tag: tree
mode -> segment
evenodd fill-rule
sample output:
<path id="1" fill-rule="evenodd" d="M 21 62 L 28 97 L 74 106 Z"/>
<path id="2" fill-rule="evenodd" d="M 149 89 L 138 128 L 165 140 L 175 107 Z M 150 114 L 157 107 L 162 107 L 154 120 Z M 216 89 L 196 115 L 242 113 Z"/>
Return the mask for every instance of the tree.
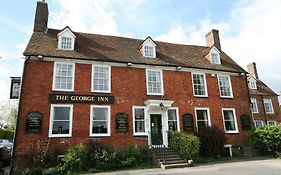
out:
<path id="1" fill-rule="evenodd" d="M 10 101 L 0 101 L 0 128 L 8 128 L 14 130 L 16 126 L 16 121 L 18 109 L 18 101 L 14 101 L 8 100 Z"/>

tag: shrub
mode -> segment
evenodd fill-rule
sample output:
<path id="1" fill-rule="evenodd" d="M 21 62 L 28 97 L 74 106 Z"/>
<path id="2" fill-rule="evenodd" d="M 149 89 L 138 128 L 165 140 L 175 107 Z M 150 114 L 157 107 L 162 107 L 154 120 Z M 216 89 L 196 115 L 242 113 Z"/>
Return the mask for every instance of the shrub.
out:
<path id="1" fill-rule="evenodd" d="M 173 131 L 170 131 L 169 134 L 169 146 L 173 149 L 178 153 L 180 154 L 180 156 L 188 160 L 196 158 L 198 156 L 199 152 L 200 141 L 199 140 L 196 136 L 186 135 L 182 133 Z"/>
<path id="2" fill-rule="evenodd" d="M 212 157 L 216 158 L 222 156 L 224 152 L 225 135 L 223 131 L 214 126 L 214 127 L 201 128 L 199 132 L 198 131 L 198 136 L 200 140 L 201 145 L 200 148 L 200 152 L 201 156 L 206 157 Z"/>
<path id="3" fill-rule="evenodd" d="M 14 136 L 14 132 L 15 131 L 11 130 L 6 129 L 4 132 L 4 139 L 7 139 L 12 140 Z"/>
<path id="4" fill-rule="evenodd" d="M 96 169 L 103 170 L 110 170 L 116 168 L 120 166 L 117 159 L 116 160 L 117 154 L 112 147 L 100 142 L 93 141 L 91 142 L 90 142 L 88 151 L 87 152 L 87 157 L 89 161 L 89 167 L 95 167 Z"/>
<path id="5" fill-rule="evenodd" d="M 59 165 L 57 169 L 59 174 L 65 175 L 66 174 L 73 174 L 71 173 L 82 171 L 86 166 L 87 160 L 86 153 L 82 144 L 80 144 L 73 147 L 72 147 L 67 151 L 63 160 Z"/>
<path id="6" fill-rule="evenodd" d="M 137 165 L 140 161 L 140 152 L 135 148 L 131 145 L 130 145 L 125 149 L 120 152 L 124 154 L 123 155 L 121 162 L 121 165 L 124 167 L 136 167 Z"/>
<path id="7" fill-rule="evenodd" d="M 38 167 L 42 168 L 51 166 L 56 162 L 57 158 L 56 153 L 55 155 L 54 147 L 50 145 L 50 142 L 51 141 L 42 139 L 43 140 L 38 140 L 38 141 L 34 150 L 33 149 L 32 164 L 34 167 Z"/>
<path id="8" fill-rule="evenodd" d="M 281 151 L 281 124 L 280 124 L 276 126 L 266 126 L 262 128 L 252 130 L 250 136 L 252 145 L 256 148 L 259 152 L 260 153 L 264 155 L 273 155 L 277 156 L 280 155 Z"/>

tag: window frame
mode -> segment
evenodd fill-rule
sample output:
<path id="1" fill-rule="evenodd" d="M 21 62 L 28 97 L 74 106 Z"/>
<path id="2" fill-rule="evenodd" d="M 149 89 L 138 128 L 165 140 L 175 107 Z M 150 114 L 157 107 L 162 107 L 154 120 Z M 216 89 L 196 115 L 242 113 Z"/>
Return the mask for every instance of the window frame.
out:
<path id="1" fill-rule="evenodd" d="M 151 95 L 162 96 L 164 95 L 164 86 L 163 75 L 162 70 L 158 69 L 146 69 L 146 85 L 147 95 Z M 149 71 L 153 71 L 160 72 L 161 88 L 161 92 L 159 93 L 153 93 L 149 92 L 148 81 L 148 73 Z"/>
<path id="2" fill-rule="evenodd" d="M 274 120 L 268 120 L 267 123 L 268 126 L 276 126 L 277 124 L 278 123 Z M 275 123 L 273 124 L 268 124 L 271 122 Z"/>
<path id="3" fill-rule="evenodd" d="M 146 114 L 146 110 L 145 106 L 132 106 L 132 111 L 133 117 L 132 115 L 133 119 L 133 135 L 136 136 L 146 136 L 148 135 L 148 131 L 146 130 L 148 130 L 146 126 L 146 122 L 147 118 Z M 144 111 L 144 117 L 143 122 L 144 120 L 144 126 L 145 132 L 136 132 L 135 129 L 136 125 L 135 127 L 135 120 L 136 122 L 135 115 L 135 109 L 143 109 Z M 137 121 L 139 121 L 138 119 Z"/>
<path id="4" fill-rule="evenodd" d="M 207 84 L 206 77 L 205 73 L 200 73 L 192 72 L 192 80 L 193 94 L 195 97 L 208 97 L 208 95 Z M 203 75 L 204 81 L 204 85 L 205 95 L 196 95 L 195 92 L 195 88 L 194 79 L 193 75 Z"/>
<path id="5" fill-rule="evenodd" d="M 264 127 L 264 121 L 262 120 L 254 120 L 254 124 L 255 128 L 260 128 Z M 261 127 L 257 127 L 257 123 L 256 125 L 257 122 L 261 122 L 262 126 Z"/>
<path id="6" fill-rule="evenodd" d="M 146 45 L 145 44 L 143 49 L 145 50 L 143 50 L 144 54 L 144 57 L 147 58 L 155 58 L 155 47 Z M 150 50 L 152 53 L 151 54 L 153 55 L 146 55 L 146 49 L 147 47 L 149 52 Z"/>
<path id="7" fill-rule="evenodd" d="M 90 105 L 90 123 L 89 136 L 92 137 L 106 137 L 111 136 L 111 106 L 109 105 Z M 93 122 L 92 118 L 93 112 L 93 108 L 107 108 L 108 112 L 108 116 L 106 117 L 108 117 L 107 124 L 108 129 L 107 131 L 109 132 L 105 133 L 92 133 Z"/>
<path id="8" fill-rule="evenodd" d="M 252 113 L 259 113 L 258 106 L 256 98 L 252 98 L 250 99 L 252 104 L 252 108 L 251 109 Z M 253 107 L 255 106 L 256 107 L 256 111 L 253 111 Z M 253 103 L 253 101 L 254 101 L 254 102 Z"/>
<path id="9" fill-rule="evenodd" d="M 237 120 L 235 108 L 222 108 L 222 114 L 224 129 L 225 133 L 229 134 L 234 133 L 239 133 L 239 130 Z M 235 128 L 236 129 L 232 131 L 226 130 L 226 124 L 225 126 L 226 119 L 225 121 L 224 111 L 232 111 L 233 113 L 233 115 L 234 119 L 233 117 Z"/>
<path id="10" fill-rule="evenodd" d="M 263 102 L 266 115 L 267 114 L 274 114 L 274 111 L 272 101 L 271 99 L 265 98 L 264 100 L 263 98 Z M 267 113 L 265 104 L 268 103 L 268 101 L 271 107 L 272 111 L 268 112 Z"/>
<path id="11" fill-rule="evenodd" d="M 211 48 L 213 49 L 210 50 L 210 62 L 213 64 L 217 64 L 217 65 L 221 64 L 220 53 L 216 47 L 215 46 Z M 213 54 L 217 55 L 217 62 L 213 62 Z"/>
<path id="12" fill-rule="evenodd" d="M 73 115 L 73 104 L 51 104 L 50 116 L 49 129 L 49 138 L 53 138 L 66 137 L 72 137 L 72 131 Z M 52 134 L 53 129 L 54 115 L 54 108 L 56 107 L 70 107 L 69 118 L 69 134 Z"/>
<path id="13" fill-rule="evenodd" d="M 169 109 L 168 107 L 167 114 L 167 120 L 168 124 L 167 122 L 168 130 L 169 132 L 169 124 L 168 126 L 169 122 L 170 121 L 176 121 L 174 120 L 169 120 L 168 111 L 169 110 L 176 110 L 176 115 L 177 129 L 178 133 L 180 131 L 179 116 L 179 111 L 178 107 L 170 107 Z"/>
<path id="14" fill-rule="evenodd" d="M 217 75 L 217 79 L 219 88 L 219 93 L 221 98 L 233 98 L 233 93 L 231 79 L 229 75 Z M 220 81 L 220 77 L 227 77 L 229 80 L 229 85 L 230 95 L 228 96 L 224 96 L 220 93 L 222 93 L 221 90 Z"/>
<path id="15" fill-rule="evenodd" d="M 257 90 L 257 86 L 256 81 L 250 80 L 249 83 L 250 89 L 255 90 Z"/>
<path id="16" fill-rule="evenodd" d="M 75 63 L 65 62 L 56 62 L 55 60 L 54 64 L 53 73 L 52 91 L 66 91 L 70 92 L 74 91 L 75 81 Z M 73 66 L 72 75 L 72 85 L 71 89 L 59 89 L 55 88 L 56 81 L 55 83 L 56 78 L 57 66 L 59 64 L 64 64 L 71 65 Z"/>
<path id="17" fill-rule="evenodd" d="M 111 79 L 112 81 L 111 74 L 111 67 L 112 66 L 108 65 L 92 64 L 92 68 L 91 83 L 91 92 L 98 93 L 111 93 Z M 107 91 L 101 90 L 94 90 L 94 67 L 104 67 L 108 68 L 108 72 L 109 70 L 108 75 L 109 78 L 108 83 L 108 89 Z"/>
<path id="18" fill-rule="evenodd" d="M 208 123 L 208 127 L 212 126 L 211 125 L 211 121 L 210 110 L 208 107 L 195 107 L 195 113 L 196 125 L 196 129 L 198 132 L 198 123 L 197 114 L 197 110 L 206 110 L 207 111 Z"/>

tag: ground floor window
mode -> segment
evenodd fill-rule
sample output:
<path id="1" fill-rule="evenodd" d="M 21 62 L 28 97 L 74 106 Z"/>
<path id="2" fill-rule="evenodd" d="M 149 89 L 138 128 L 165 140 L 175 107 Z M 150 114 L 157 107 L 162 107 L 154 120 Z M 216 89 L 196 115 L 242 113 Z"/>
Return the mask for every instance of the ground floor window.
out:
<path id="1" fill-rule="evenodd" d="M 91 105 L 90 120 L 90 136 L 110 136 L 110 106 L 95 105 Z"/>
<path id="2" fill-rule="evenodd" d="M 260 120 L 254 120 L 254 124 L 256 128 L 260 128 L 264 127 L 264 121 Z"/>
<path id="3" fill-rule="evenodd" d="M 177 108 L 170 108 L 172 109 L 168 109 L 168 128 L 170 132 L 170 130 L 173 131 L 178 131 L 178 112 Z"/>
<path id="4" fill-rule="evenodd" d="M 51 105 L 50 119 L 49 136 L 50 137 L 71 137 L 72 131 L 72 121 L 73 105 L 61 104 L 55 104 Z"/>
<path id="5" fill-rule="evenodd" d="M 268 120 L 267 123 L 267 125 L 274 126 L 276 126 L 276 121 L 274 120 Z"/>
<path id="6" fill-rule="evenodd" d="M 209 112 L 209 108 L 195 108 L 196 114 L 196 122 L 197 130 L 200 131 L 200 129 L 205 128 L 209 126 L 211 126 L 210 116 Z"/>
<path id="7" fill-rule="evenodd" d="M 237 133 L 238 131 L 237 122 L 235 113 L 235 109 L 231 108 L 223 108 L 222 111 L 224 124 L 224 128 L 226 133 Z"/>
<path id="8" fill-rule="evenodd" d="M 139 107 L 133 106 L 133 121 L 134 135 L 146 135 L 145 124 L 145 108 L 143 107 Z"/>

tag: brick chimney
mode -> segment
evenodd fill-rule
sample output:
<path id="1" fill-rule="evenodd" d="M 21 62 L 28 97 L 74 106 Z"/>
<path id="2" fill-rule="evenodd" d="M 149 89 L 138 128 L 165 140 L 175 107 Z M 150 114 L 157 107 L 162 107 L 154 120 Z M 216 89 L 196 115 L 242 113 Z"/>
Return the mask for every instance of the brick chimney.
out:
<path id="1" fill-rule="evenodd" d="M 212 47 L 214 46 L 219 50 L 221 50 L 221 48 L 219 36 L 219 31 L 215 29 L 212 29 L 209 33 L 205 35 L 206 40 L 206 44 L 208 47 Z"/>
<path id="2" fill-rule="evenodd" d="M 44 1 L 46 0 L 41 0 L 43 1 L 38 1 L 37 4 L 35 16 L 34 27 L 33 31 L 40 32 L 45 32 L 47 31 L 48 17 L 49 12 L 48 11 L 48 6 L 46 2 Z"/>
<path id="3" fill-rule="evenodd" d="M 247 65 L 247 67 L 248 71 L 251 77 L 252 76 L 254 76 L 257 80 L 258 78 L 259 80 L 257 71 L 256 67 L 256 64 L 257 63 L 253 62 Z"/>

